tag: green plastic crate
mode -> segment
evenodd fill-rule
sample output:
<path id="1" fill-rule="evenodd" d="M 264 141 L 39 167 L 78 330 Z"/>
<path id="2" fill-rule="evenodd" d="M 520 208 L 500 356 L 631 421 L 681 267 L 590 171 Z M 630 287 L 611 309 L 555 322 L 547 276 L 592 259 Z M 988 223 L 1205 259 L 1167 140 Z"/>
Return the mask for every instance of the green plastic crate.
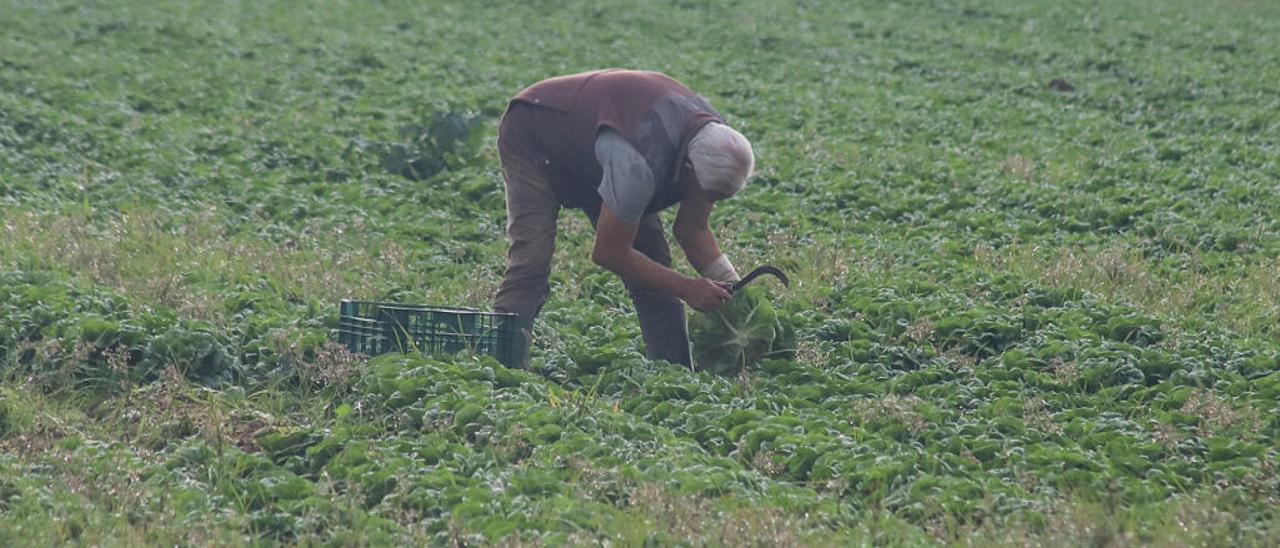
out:
<path id="1" fill-rule="evenodd" d="M 491 355 L 508 367 L 516 366 L 517 314 L 486 312 L 473 309 L 414 305 L 367 301 L 344 300 L 340 304 L 338 340 L 352 352 L 373 355 L 390 352 L 406 352 L 417 351 L 425 354 L 454 353 L 465 351 Z"/>

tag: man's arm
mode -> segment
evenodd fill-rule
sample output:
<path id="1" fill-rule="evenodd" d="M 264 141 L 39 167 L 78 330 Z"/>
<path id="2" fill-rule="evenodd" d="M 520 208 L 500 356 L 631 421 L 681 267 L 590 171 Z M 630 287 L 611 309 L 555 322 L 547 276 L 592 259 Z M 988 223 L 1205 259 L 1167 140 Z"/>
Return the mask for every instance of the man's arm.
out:
<path id="1" fill-rule="evenodd" d="M 710 276 L 721 282 L 736 281 L 737 274 L 724 256 L 709 225 L 709 216 L 715 202 L 699 197 L 691 197 L 681 202 L 674 225 L 673 230 L 677 241 L 684 251 L 687 258 L 693 268 L 704 275 L 711 274 L 708 270 L 709 266 L 718 271 L 715 276 Z"/>
<path id="2" fill-rule="evenodd" d="M 596 237 L 592 253 L 592 261 L 615 273 L 628 283 L 653 288 L 663 293 L 676 296 L 698 310 L 710 310 L 716 308 L 731 297 L 726 290 L 713 282 L 702 278 L 689 278 L 652 260 L 632 247 L 639 225 L 635 223 L 628 223 L 617 217 L 607 204 L 602 204 L 596 228 Z"/>

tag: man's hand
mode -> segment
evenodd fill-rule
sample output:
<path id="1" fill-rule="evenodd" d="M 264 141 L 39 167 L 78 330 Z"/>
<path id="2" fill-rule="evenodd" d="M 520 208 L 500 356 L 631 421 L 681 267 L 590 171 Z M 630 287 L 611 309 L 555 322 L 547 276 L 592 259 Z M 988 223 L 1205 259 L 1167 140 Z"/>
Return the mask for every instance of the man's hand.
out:
<path id="1" fill-rule="evenodd" d="M 698 311 L 707 312 L 717 309 L 728 301 L 732 296 L 723 284 L 704 278 L 689 278 L 679 296 L 691 307 Z"/>

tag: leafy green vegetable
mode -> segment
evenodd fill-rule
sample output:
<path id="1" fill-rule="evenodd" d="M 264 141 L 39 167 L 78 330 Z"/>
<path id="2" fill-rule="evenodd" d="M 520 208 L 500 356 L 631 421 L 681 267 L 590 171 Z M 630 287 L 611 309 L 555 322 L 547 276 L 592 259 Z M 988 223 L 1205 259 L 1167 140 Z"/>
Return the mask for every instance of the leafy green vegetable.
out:
<path id="1" fill-rule="evenodd" d="M 750 286 L 738 291 L 728 303 L 715 311 L 693 314 L 690 325 L 694 364 L 699 369 L 725 374 L 731 374 L 758 363 L 763 358 L 780 357 L 793 354 L 795 346 L 795 333 L 793 328 L 780 316 L 766 296 L 762 286 Z"/>
<path id="2" fill-rule="evenodd" d="M 1076 544 L 1079 537 L 1160 545 L 1279 545 L 1280 440 L 1279 205 L 1274 97 L 1280 74 L 1280 2 L 1066 2 L 1010 0 L 929 3 L 808 1 L 798 10 L 765 0 L 725 2 L 679 2 L 654 39 L 652 10 L 637 2 L 589 2 L 612 17 L 557 16 L 534 2 L 360 2 L 302 11 L 280 3 L 203 2 L 201 10 L 158 10 L 144 1 L 99 2 L 5 2 L 0 24 L 0 154 L 0 546 L 147 543 L 340 545 L 583 544 L 647 545 Z M 581 253 L 559 253 L 529 370 L 510 370 L 488 358 L 440 355 L 349 356 L 331 342 L 340 297 L 485 307 L 508 245 L 496 129 L 508 98 L 525 84 L 598 63 L 601 42 L 692 84 L 760 146 L 759 171 L 745 192 L 717 206 L 716 226 L 736 255 L 771 260 L 795 276 L 785 307 L 765 283 L 780 331 L 747 378 L 712 375 L 646 359 L 619 280 Z M 582 249 L 591 233 L 572 224 L 556 238 L 565 250 Z M 759 347 L 710 348 L 739 370 Z M 725 49 L 742 54 L 728 71 L 708 65 Z M 503 33 L 536 20 L 560 33 Z M 1044 85 L 1070 78 L 1074 92 Z"/>

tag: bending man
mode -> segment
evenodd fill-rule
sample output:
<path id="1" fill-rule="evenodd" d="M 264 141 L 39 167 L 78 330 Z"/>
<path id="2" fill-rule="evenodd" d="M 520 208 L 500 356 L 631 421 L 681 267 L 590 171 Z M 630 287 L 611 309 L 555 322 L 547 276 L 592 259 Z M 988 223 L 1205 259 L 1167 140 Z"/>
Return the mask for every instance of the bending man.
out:
<path id="1" fill-rule="evenodd" d="M 529 336 L 534 319 L 547 299 L 558 212 L 563 207 L 583 209 L 596 229 L 592 260 L 621 277 L 635 305 L 649 358 L 689 365 L 690 353 L 683 301 L 698 310 L 713 310 L 731 298 L 723 285 L 738 280 L 738 274 L 720 249 L 707 221 L 715 203 L 741 191 L 752 171 L 755 159 L 749 141 L 725 124 L 720 114 L 704 99 L 674 79 L 659 73 L 627 70 L 600 70 L 548 79 L 523 90 L 512 99 L 500 124 L 498 144 L 505 182 L 510 245 L 506 272 L 495 299 L 495 309 L 519 314 L 524 340 L 522 363 L 527 363 Z M 672 231 L 699 277 L 687 277 L 671 269 L 671 258 L 659 212 L 679 203 Z"/>

